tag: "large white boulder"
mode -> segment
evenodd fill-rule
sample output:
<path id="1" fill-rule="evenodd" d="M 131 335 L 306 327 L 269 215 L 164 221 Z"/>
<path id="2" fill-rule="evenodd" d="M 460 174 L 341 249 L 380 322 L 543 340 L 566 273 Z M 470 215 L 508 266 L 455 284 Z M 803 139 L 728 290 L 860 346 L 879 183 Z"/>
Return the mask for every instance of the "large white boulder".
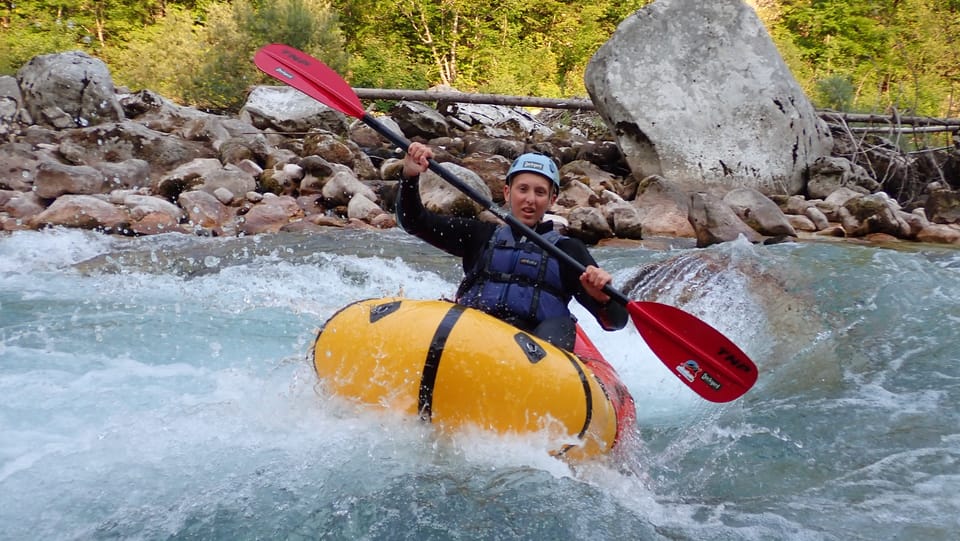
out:
<path id="1" fill-rule="evenodd" d="M 585 84 L 598 111 L 613 132 L 636 178 L 660 175 L 690 191 L 712 185 L 755 188 L 766 194 L 796 194 L 804 189 L 804 171 L 815 159 L 829 154 L 833 144 L 827 129 L 784 62 L 756 13 L 741 0 L 658 0 L 625 18 L 609 41 L 600 48 L 586 67 Z"/>

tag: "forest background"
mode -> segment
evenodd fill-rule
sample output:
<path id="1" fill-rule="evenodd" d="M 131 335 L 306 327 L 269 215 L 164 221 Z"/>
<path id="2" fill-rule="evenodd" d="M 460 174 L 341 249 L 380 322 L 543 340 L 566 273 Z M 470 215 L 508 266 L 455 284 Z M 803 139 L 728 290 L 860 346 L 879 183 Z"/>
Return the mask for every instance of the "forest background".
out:
<path id="1" fill-rule="evenodd" d="M 342 74 L 353 87 L 364 88 L 427 89 L 441 84 L 460 91 L 561 98 L 587 96 L 582 75 L 593 53 L 612 36 L 617 24 L 652 0 L 328 0 L 1 0 L 0 5 L 0 75 L 12 75 L 35 55 L 80 49 L 107 62 L 115 82 L 132 90 L 150 89 L 181 104 L 216 112 L 236 112 L 251 85 L 269 82 L 252 64 L 253 52 L 265 43 L 282 42 L 313 54 Z M 844 111 L 942 117 L 960 117 L 960 0 L 755 0 L 746 2 L 754 7 L 798 81 L 818 108 Z"/>

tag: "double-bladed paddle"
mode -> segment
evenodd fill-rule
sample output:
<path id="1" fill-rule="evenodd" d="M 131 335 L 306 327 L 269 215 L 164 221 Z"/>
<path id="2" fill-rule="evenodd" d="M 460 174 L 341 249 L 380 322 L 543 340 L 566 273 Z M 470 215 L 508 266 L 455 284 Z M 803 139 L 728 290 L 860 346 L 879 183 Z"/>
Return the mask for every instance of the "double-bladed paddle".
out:
<path id="1" fill-rule="evenodd" d="M 729 402 L 741 396 L 753 386 L 759 376 L 755 364 L 732 342 L 705 322 L 677 308 L 656 302 L 633 301 L 607 283 L 603 291 L 613 299 L 626 307 L 638 331 L 658 358 L 684 383 L 704 398 L 713 402 Z M 269 75 L 338 111 L 361 120 L 406 152 L 411 143 L 367 113 L 353 90 L 337 73 L 320 61 L 297 49 L 281 44 L 269 44 L 258 50 L 254 58 L 256 66 Z M 508 213 L 494 206 L 493 202 L 431 159 L 428 168 L 565 264 L 582 272 L 586 269 L 581 263 Z"/>

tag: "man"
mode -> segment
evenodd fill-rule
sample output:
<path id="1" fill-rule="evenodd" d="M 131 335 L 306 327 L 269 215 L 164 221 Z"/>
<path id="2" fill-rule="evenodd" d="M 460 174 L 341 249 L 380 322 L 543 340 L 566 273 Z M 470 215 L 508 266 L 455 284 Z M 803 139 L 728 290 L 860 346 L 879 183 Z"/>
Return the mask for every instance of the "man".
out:
<path id="1" fill-rule="evenodd" d="M 584 265 L 587 269 L 581 273 L 560 261 L 507 225 L 484 222 L 476 219 L 445 216 L 428 211 L 423 207 L 419 193 L 418 176 L 427 169 L 434 153 L 427 145 L 412 143 L 404 159 L 403 174 L 397 204 L 398 221 L 403 229 L 434 246 L 463 259 L 465 277 L 458 290 L 456 300 L 459 304 L 480 309 L 567 350 L 572 350 L 575 342 L 575 320 L 567 307 L 571 298 L 576 298 L 597 320 L 605 330 L 617 330 L 626 326 L 629 316 L 624 306 L 614 302 L 602 290 L 612 277 L 598 266 L 582 241 L 556 234 L 551 221 L 542 222 L 544 215 L 556 200 L 559 190 L 559 174 L 556 164 L 547 156 L 530 153 L 522 155 L 514 161 L 506 177 L 504 197 L 511 215 Z"/>

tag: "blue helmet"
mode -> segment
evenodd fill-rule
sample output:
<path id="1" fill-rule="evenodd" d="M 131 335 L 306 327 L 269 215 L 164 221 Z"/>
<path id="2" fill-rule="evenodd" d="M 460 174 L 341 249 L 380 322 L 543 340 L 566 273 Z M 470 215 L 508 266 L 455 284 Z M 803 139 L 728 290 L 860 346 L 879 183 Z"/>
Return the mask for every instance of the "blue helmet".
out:
<path id="1" fill-rule="evenodd" d="M 559 172 L 556 163 L 549 157 L 541 154 L 533 153 L 525 153 L 518 157 L 513 163 L 508 171 L 506 178 L 507 185 L 511 183 L 513 176 L 522 172 L 530 172 L 538 174 L 549 179 L 558 191 L 560 187 Z"/>

